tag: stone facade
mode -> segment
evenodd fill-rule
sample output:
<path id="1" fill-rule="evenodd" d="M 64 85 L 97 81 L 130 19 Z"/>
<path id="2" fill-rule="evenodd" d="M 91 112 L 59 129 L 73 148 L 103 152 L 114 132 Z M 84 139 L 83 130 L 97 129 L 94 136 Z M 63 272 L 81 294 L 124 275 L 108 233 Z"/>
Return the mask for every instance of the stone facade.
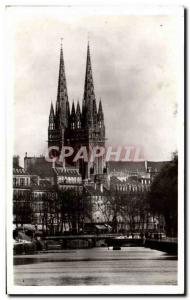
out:
<path id="1" fill-rule="evenodd" d="M 78 160 L 78 162 L 73 162 L 73 159 L 77 152 L 82 147 L 86 147 L 88 155 L 93 147 L 98 146 L 105 147 L 105 134 L 104 115 L 101 100 L 99 102 L 98 110 L 97 107 L 93 79 L 89 43 L 87 49 L 86 73 L 85 77 L 84 94 L 81 109 L 78 101 L 76 108 L 73 100 L 71 111 L 70 108 L 70 103 L 68 97 L 66 79 L 62 46 L 61 48 L 57 98 L 55 110 L 52 103 L 51 105 L 49 117 L 48 136 L 48 148 L 53 147 L 50 152 L 50 156 L 59 156 L 63 146 L 71 146 L 74 150 L 73 155 L 69 158 L 65 159 L 65 162 L 73 166 L 78 166 L 83 179 L 88 179 L 98 174 L 102 174 L 106 172 L 106 168 L 103 155 L 92 162 L 88 160 L 86 162 L 82 159 Z"/>

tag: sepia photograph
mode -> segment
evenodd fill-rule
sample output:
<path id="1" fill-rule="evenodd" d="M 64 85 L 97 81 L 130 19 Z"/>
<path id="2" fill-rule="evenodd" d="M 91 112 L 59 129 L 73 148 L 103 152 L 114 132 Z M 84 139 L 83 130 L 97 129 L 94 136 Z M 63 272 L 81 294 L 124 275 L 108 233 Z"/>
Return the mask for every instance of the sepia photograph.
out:
<path id="1" fill-rule="evenodd" d="M 6 63 L 7 135 L 8 139 L 7 191 L 7 294 L 97 294 L 101 295 L 114 294 L 184 294 L 184 90 L 184 9 L 180 7 L 152 7 L 147 8 L 120 6 L 6 6 Z"/>

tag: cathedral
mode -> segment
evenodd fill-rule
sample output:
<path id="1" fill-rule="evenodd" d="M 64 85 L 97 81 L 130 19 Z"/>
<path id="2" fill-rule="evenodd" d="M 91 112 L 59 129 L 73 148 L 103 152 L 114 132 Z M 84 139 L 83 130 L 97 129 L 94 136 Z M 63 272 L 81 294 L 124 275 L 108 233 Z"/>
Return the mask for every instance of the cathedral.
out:
<path id="1" fill-rule="evenodd" d="M 62 149 L 65 146 L 70 146 L 75 151 L 71 157 L 65 158 L 64 165 L 78 167 L 83 180 L 84 179 L 94 178 L 94 176 L 100 176 L 106 173 L 105 156 L 96 157 L 92 162 L 89 158 L 86 162 L 82 157 L 76 162 L 73 161 L 74 156 L 81 147 L 85 147 L 87 149 L 88 157 L 90 157 L 90 151 L 96 147 L 105 147 L 105 132 L 104 115 L 101 100 L 99 101 L 98 108 L 97 107 L 93 78 L 89 42 L 87 48 L 86 70 L 84 88 L 84 93 L 81 108 L 79 102 L 75 105 L 73 100 L 71 110 L 68 96 L 66 78 L 63 54 L 63 49 L 61 44 L 58 84 L 57 97 L 55 110 L 52 103 L 50 108 L 48 132 L 48 148 L 54 147 L 60 150 L 56 151 L 52 150 L 51 155 L 59 157 Z"/>
<path id="2" fill-rule="evenodd" d="M 94 87 L 89 42 L 87 48 L 86 69 L 82 104 L 82 108 L 78 101 L 76 108 L 73 101 L 71 109 L 68 97 L 62 45 L 60 51 L 60 58 L 57 96 L 55 108 L 51 102 L 48 130 L 48 152 L 50 157 L 56 159 L 53 165 L 44 155 L 38 157 L 25 155 L 24 160 L 24 169 L 19 165 L 19 157 L 15 156 L 13 160 L 13 186 L 14 190 L 13 194 L 14 220 L 14 224 L 38 224 L 38 228 L 51 232 L 52 228 L 52 222 L 49 221 L 49 215 L 54 214 L 53 221 L 53 231 L 58 230 L 57 208 L 60 209 L 59 206 L 53 206 L 56 211 L 52 211 L 52 198 L 55 204 L 61 191 L 73 191 L 81 194 L 87 199 L 91 206 L 86 214 L 86 223 L 95 224 L 112 224 L 114 230 L 115 219 L 116 221 L 118 230 L 131 231 L 131 230 L 139 232 L 140 229 L 154 230 L 155 220 L 146 209 L 142 212 L 137 210 L 136 204 L 138 200 L 142 203 L 142 199 L 149 189 L 154 178 L 160 171 L 166 162 L 108 160 L 106 155 L 98 155 L 92 160 L 89 158 L 93 148 L 105 148 L 105 132 L 104 115 L 101 101 L 97 105 Z M 73 152 L 72 156 L 66 157 L 61 161 L 61 155 L 63 147 L 68 147 L 72 148 Z M 86 149 L 89 159 L 80 156 L 76 162 L 75 158 L 82 148 Z M 118 199 L 125 199 L 124 213 L 122 213 L 120 203 L 116 205 Z M 128 204 L 132 207 L 129 213 L 126 209 Z M 49 213 L 47 213 L 47 203 L 50 203 L 49 209 Z M 66 219 L 65 224 L 72 223 L 67 221 L 68 216 L 65 216 Z M 76 229 L 73 224 L 71 229 Z M 82 225 L 78 223 L 78 228 Z M 114 211 L 119 208 L 118 212 Z"/>

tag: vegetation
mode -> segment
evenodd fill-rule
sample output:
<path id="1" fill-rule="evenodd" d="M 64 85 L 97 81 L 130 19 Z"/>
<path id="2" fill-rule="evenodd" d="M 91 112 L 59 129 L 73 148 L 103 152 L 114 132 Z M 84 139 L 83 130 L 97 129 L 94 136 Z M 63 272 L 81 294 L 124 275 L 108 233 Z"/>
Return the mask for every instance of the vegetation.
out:
<path id="1" fill-rule="evenodd" d="M 176 153 L 175 153 L 171 162 L 169 162 L 164 166 L 159 174 L 155 177 L 148 195 L 148 201 L 150 205 L 150 209 L 153 214 L 163 215 L 165 219 L 165 228 L 167 236 L 177 236 L 177 230 L 178 208 L 178 157 Z"/>
<path id="2" fill-rule="evenodd" d="M 22 227 L 23 224 L 30 224 L 32 221 L 33 211 L 32 207 L 31 202 L 30 192 L 27 191 L 21 195 L 15 195 L 14 198 L 13 209 L 13 213 L 15 216 L 15 223 L 17 228 L 19 223 Z"/>
<path id="3" fill-rule="evenodd" d="M 80 193 L 73 190 L 63 191 L 58 190 L 56 199 L 52 199 L 47 197 L 43 200 L 43 204 L 41 212 L 42 224 L 44 231 L 48 231 L 51 234 L 58 234 L 64 232 L 62 231 L 67 231 L 75 233 L 79 232 L 79 230 L 82 230 L 86 219 L 90 218 L 91 208 L 91 203 L 84 193 Z"/>

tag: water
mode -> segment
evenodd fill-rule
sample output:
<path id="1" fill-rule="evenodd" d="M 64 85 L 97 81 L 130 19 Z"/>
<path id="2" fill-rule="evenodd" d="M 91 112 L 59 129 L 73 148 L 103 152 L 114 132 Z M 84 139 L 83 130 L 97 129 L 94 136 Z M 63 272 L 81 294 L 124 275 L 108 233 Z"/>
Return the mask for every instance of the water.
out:
<path id="1" fill-rule="evenodd" d="M 124 247 L 119 250 L 114 251 L 110 249 L 106 248 L 80 249 L 74 250 L 65 250 L 53 252 L 34 254 L 36 255 L 20 255 L 14 256 L 14 279 L 16 285 L 48 286 L 51 285 L 55 286 L 72 285 L 158 285 L 177 285 L 177 258 L 159 251 L 141 247 Z"/>

